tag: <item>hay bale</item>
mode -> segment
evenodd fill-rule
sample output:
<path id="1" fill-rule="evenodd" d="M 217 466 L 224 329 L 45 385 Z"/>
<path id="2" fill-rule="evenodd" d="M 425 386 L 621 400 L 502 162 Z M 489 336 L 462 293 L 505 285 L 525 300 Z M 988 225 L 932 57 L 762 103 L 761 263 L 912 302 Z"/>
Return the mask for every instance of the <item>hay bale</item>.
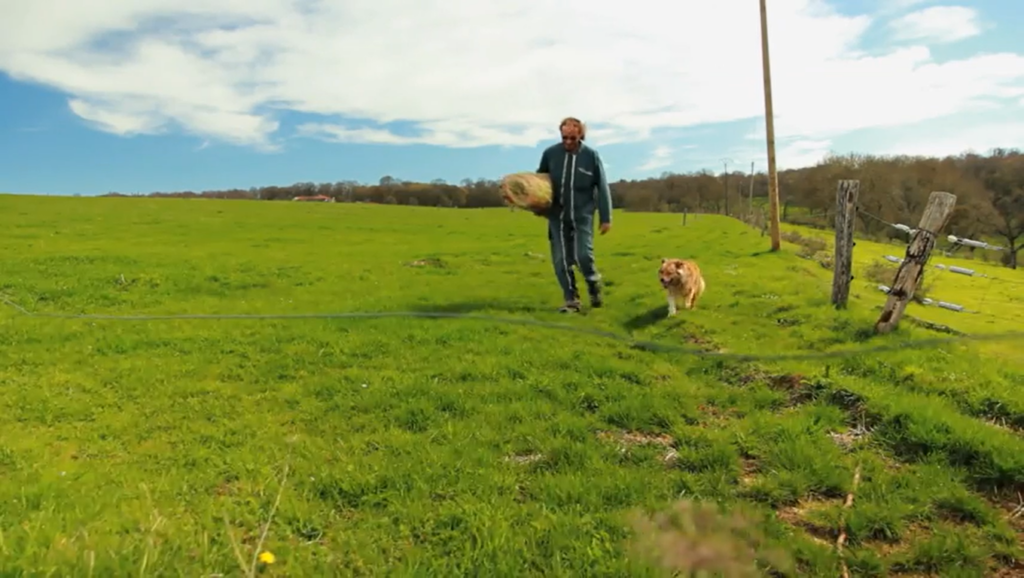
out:
<path id="1" fill-rule="evenodd" d="M 507 175 L 501 179 L 500 188 L 502 197 L 507 205 L 527 210 L 537 214 L 543 214 L 551 207 L 553 192 L 549 175 L 535 172 L 521 172 Z"/>

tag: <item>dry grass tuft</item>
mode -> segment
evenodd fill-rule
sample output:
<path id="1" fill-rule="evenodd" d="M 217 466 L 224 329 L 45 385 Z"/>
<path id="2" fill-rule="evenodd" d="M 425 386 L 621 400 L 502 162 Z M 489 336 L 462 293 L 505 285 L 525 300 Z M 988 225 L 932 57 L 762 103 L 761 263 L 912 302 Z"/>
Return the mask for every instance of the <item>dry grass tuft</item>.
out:
<path id="1" fill-rule="evenodd" d="M 682 500 L 673 505 L 668 511 L 649 515 L 635 514 L 633 518 L 634 544 L 636 551 L 675 575 L 687 576 L 709 574 L 740 578 L 761 576 L 767 567 L 786 574 L 793 572 L 794 564 L 788 553 L 768 547 L 766 538 L 758 528 L 758 521 L 740 510 L 725 512 L 712 504 Z"/>

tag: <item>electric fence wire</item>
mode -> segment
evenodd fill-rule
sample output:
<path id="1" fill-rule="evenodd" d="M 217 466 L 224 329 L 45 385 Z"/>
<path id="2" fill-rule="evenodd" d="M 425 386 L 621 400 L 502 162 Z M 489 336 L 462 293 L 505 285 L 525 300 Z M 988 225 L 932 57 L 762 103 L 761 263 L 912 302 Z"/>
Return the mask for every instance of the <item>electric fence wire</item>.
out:
<path id="1" fill-rule="evenodd" d="M 744 362 L 798 361 L 845 358 L 898 351 L 927 349 L 966 341 L 989 342 L 1024 340 L 1024 331 L 963 335 L 910 340 L 901 342 L 836 350 L 778 354 L 750 354 L 708 350 L 660 342 L 638 340 L 626 335 L 600 329 L 548 322 L 529 318 L 502 317 L 478 314 L 447 312 L 399 311 L 273 314 L 176 314 L 116 315 L 106 314 L 37 312 L 29 310 L 1 294 L 0 301 L 24 317 L 75 320 L 142 322 L 178 320 L 277 320 L 419 318 L 476 320 L 502 324 L 531 326 L 590 335 L 624 343 L 634 348 L 649 351 Z"/>
<path id="2" fill-rule="evenodd" d="M 981 306 L 986 304 L 993 282 L 1000 282 L 1013 285 L 1024 286 L 1024 281 L 1020 281 L 1003 277 L 994 277 L 987 275 L 982 276 L 989 280 L 982 297 Z M 893 223 L 878 216 L 858 208 L 857 213 L 890 227 L 912 234 L 918 230 L 904 225 Z M 924 232 L 932 236 L 938 242 L 940 236 L 936 233 L 925 230 Z M 980 311 L 969 311 L 972 313 L 984 313 Z M 956 245 L 957 243 L 951 241 L 951 245 Z"/>
<path id="3" fill-rule="evenodd" d="M 887 226 L 911 234 L 919 230 L 902 224 L 893 223 L 878 216 L 858 208 L 857 213 Z M 1004 277 L 993 277 L 985 275 L 986 278 L 1005 283 L 1024 286 L 1024 279 L 1020 280 L 1012 279 Z M 986 246 L 979 246 L 973 247 L 985 250 L 992 250 L 1001 251 L 1005 248 L 999 247 L 993 247 L 989 246 L 985 243 L 970 241 L 971 242 Z M 963 240 L 954 238 L 956 240 L 949 240 L 949 246 L 956 246 L 962 244 Z M 938 241 L 941 236 L 931 231 L 924 231 L 931 235 Z"/>

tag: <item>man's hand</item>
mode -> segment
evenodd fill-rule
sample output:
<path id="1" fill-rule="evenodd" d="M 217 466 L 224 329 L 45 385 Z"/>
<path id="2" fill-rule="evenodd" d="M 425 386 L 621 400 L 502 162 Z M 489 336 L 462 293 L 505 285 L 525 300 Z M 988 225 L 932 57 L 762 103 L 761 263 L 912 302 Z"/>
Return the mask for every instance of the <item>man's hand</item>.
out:
<path id="1" fill-rule="evenodd" d="M 611 228 L 611 223 L 601 223 L 600 226 L 599 231 L 600 229 L 600 234 L 603 235 L 609 232 Z"/>

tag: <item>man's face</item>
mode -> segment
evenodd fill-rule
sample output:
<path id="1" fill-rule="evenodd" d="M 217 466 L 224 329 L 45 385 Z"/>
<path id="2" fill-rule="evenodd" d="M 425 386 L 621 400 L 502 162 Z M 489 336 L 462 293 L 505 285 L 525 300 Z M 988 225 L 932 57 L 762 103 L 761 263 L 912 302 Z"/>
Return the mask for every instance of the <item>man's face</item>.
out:
<path id="1" fill-rule="evenodd" d="M 580 142 L 580 129 L 576 126 L 568 123 L 566 126 L 562 127 L 561 132 L 562 143 L 566 150 L 570 151 L 574 151 L 578 149 Z"/>

